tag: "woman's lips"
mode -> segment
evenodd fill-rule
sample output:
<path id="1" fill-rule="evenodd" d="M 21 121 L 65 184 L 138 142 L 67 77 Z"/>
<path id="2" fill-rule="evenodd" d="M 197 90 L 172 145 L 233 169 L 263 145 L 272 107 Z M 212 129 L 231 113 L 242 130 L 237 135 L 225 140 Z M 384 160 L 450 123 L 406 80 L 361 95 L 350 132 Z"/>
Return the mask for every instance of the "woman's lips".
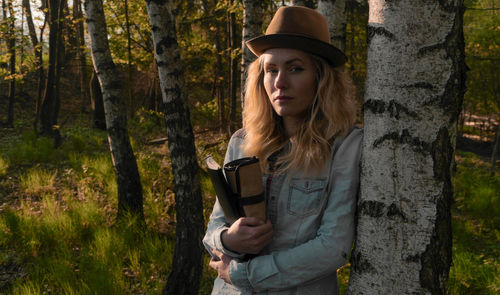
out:
<path id="1" fill-rule="evenodd" d="M 277 96 L 275 99 L 275 101 L 280 102 L 284 102 L 288 101 L 292 99 L 292 97 L 288 96 Z"/>

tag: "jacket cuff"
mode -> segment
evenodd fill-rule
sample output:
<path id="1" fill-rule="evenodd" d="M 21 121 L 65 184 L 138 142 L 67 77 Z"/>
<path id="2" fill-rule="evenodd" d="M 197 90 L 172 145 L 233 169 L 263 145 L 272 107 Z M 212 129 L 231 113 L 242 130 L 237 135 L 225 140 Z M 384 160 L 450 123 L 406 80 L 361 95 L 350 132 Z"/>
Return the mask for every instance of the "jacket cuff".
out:
<path id="1" fill-rule="evenodd" d="M 214 235 L 213 234 L 214 239 L 214 243 L 216 247 L 216 249 L 220 249 L 223 253 L 233 258 L 242 258 L 246 255 L 244 254 L 243 254 L 231 251 L 225 247 L 223 243 L 222 242 L 222 233 L 227 230 L 227 227 L 223 227 L 216 229 Z"/>
<path id="2" fill-rule="evenodd" d="M 252 290 L 252 287 L 248 279 L 247 271 L 248 263 L 249 262 L 238 262 L 234 259 L 230 261 L 229 268 L 229 276 L 232 284 L 236 287 L 240 289 Z"/>

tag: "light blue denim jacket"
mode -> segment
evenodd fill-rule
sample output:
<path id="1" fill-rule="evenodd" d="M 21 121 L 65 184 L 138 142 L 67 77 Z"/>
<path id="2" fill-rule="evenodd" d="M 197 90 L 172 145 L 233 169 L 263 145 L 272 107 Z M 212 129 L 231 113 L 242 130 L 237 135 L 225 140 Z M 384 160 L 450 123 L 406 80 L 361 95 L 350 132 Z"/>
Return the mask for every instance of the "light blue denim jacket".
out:
<path id="1" fill-rule="evenodd" d="M 229 274 L 233 285 L 227 284 L 219 278 L 215 280 L 212 294 L 281 294 L 338 294 L 337 276 L 335 271 L 347 261 L 354 237 L 354 219 L 359 180 L 359 167 L 363 129 L 355 128 L 342 140 L 337 139 L 333 144 L 339 146 L 333 160 L 320 175 L 312 177 L 303 176 L 300 172 L 293 175 L 275 175 L 266 193 L 267 214 L 273 225 L 274 235 L 272 242 L 256 257 L 246 261 L 242 260 L 243 255 L 229 251 L 221 243 L 221 233 L 229 227 L 221 207 L 217 201 L 214 206 L 203 242 L 208 251 L 216 249 L 234 258 L 230 264 Z M 224 162 L 245 157 L 240 147 L 243 142 L 243 132 L 239 131 L 231 137 Z M 268 175 L 262 175 L 265 189 Z M 330 156 L 324 160 L 329 161 Z"/>

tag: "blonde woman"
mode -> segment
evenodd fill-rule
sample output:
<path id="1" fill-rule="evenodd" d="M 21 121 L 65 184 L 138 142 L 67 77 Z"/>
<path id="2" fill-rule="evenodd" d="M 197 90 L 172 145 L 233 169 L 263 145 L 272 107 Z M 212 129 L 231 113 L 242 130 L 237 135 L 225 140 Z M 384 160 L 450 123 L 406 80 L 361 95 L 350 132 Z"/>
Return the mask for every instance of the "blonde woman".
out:
<path id="1" fill-rule="evenodd" d="M 225 162 L 249 156 L 256 156 L 260 159 L 266 198 L 267 222 L 244 216 L 229 226 L 218 201 L 214 207 L 203 242 L 213 256 L 210 266 L 219 272 L 211 294 L 338 294 L 336 270 L 347 262 L 354 236 L 354 217 L 359 178 L 362 130 L 354 127 L 355 113 L 351 82 L 341 67 L 346 61 L 346 56 L 329 42 L 328 24 L 325 18 L 314 10 L 303 7 L 281 7 L 276 13 L 264 35 L 248 41 L 247 45 L 258 58 L 250 67 L 246 84 L 246 96 L 243 114 L 243 128 L 235 133 L 230 140 Z"/>

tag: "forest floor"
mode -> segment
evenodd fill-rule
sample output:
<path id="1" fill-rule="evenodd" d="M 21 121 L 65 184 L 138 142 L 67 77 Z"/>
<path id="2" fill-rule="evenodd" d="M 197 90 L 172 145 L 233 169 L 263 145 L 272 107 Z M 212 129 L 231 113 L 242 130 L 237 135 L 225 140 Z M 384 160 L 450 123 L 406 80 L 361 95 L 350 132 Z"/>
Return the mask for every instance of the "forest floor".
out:
<path id="1" fill-rule="evenodd" d="M 0 294 L 159 294 L 170 268 L 175 228 L 175 214 L 168 149 L 165 143 L 152 144 L 153 140 L 164 137 L 166 133 L 161 114 L 144 110 L 139 111 L 128 121 L 132 145 L 135 150 L 144 190 L 144 206 L 147 228 L 138 231 L 131 220 L 128 224 L 116 224 L 116 186 L 105 132 L 91 128 L 91 114 L 81 110 L 79 102 L 65 104 L 60 116 L 63 144 L 56 150 L 51 139 L 36 137 L 33 131 L 33 99 L 28 94 L 18 100 L 14 128 L 0 127 Z M 485 143 L 460 140 L 456 157 L 457 163 L 453 178 L 455 201 L 452 214 L 453 230 L 453 263 L 448 284 L 449 294 L 498 294 L 500 290 L 500 195 L 500 173 L 490 175 L 488 148 Z M 203 166 L 202 160 L 210 153 L 217 161 L 222 162 L 228 139 L 227 134 L 219 133 L 213 125 L 213 109 L 199 106 L 192 111 L 199 164 Z M 215 196 L 205 172 L 201 171 L 205 220 L 208 219 Z M 207 267 L 208 255 L 205 260 L 200 294 L 209 294 L 215 273 Z M 349 265 L 339 270 L 339 281 L 343 291 L 348 281 Z M 0 109 L 5 110 L 4 100 L 0 104 Z"/>

